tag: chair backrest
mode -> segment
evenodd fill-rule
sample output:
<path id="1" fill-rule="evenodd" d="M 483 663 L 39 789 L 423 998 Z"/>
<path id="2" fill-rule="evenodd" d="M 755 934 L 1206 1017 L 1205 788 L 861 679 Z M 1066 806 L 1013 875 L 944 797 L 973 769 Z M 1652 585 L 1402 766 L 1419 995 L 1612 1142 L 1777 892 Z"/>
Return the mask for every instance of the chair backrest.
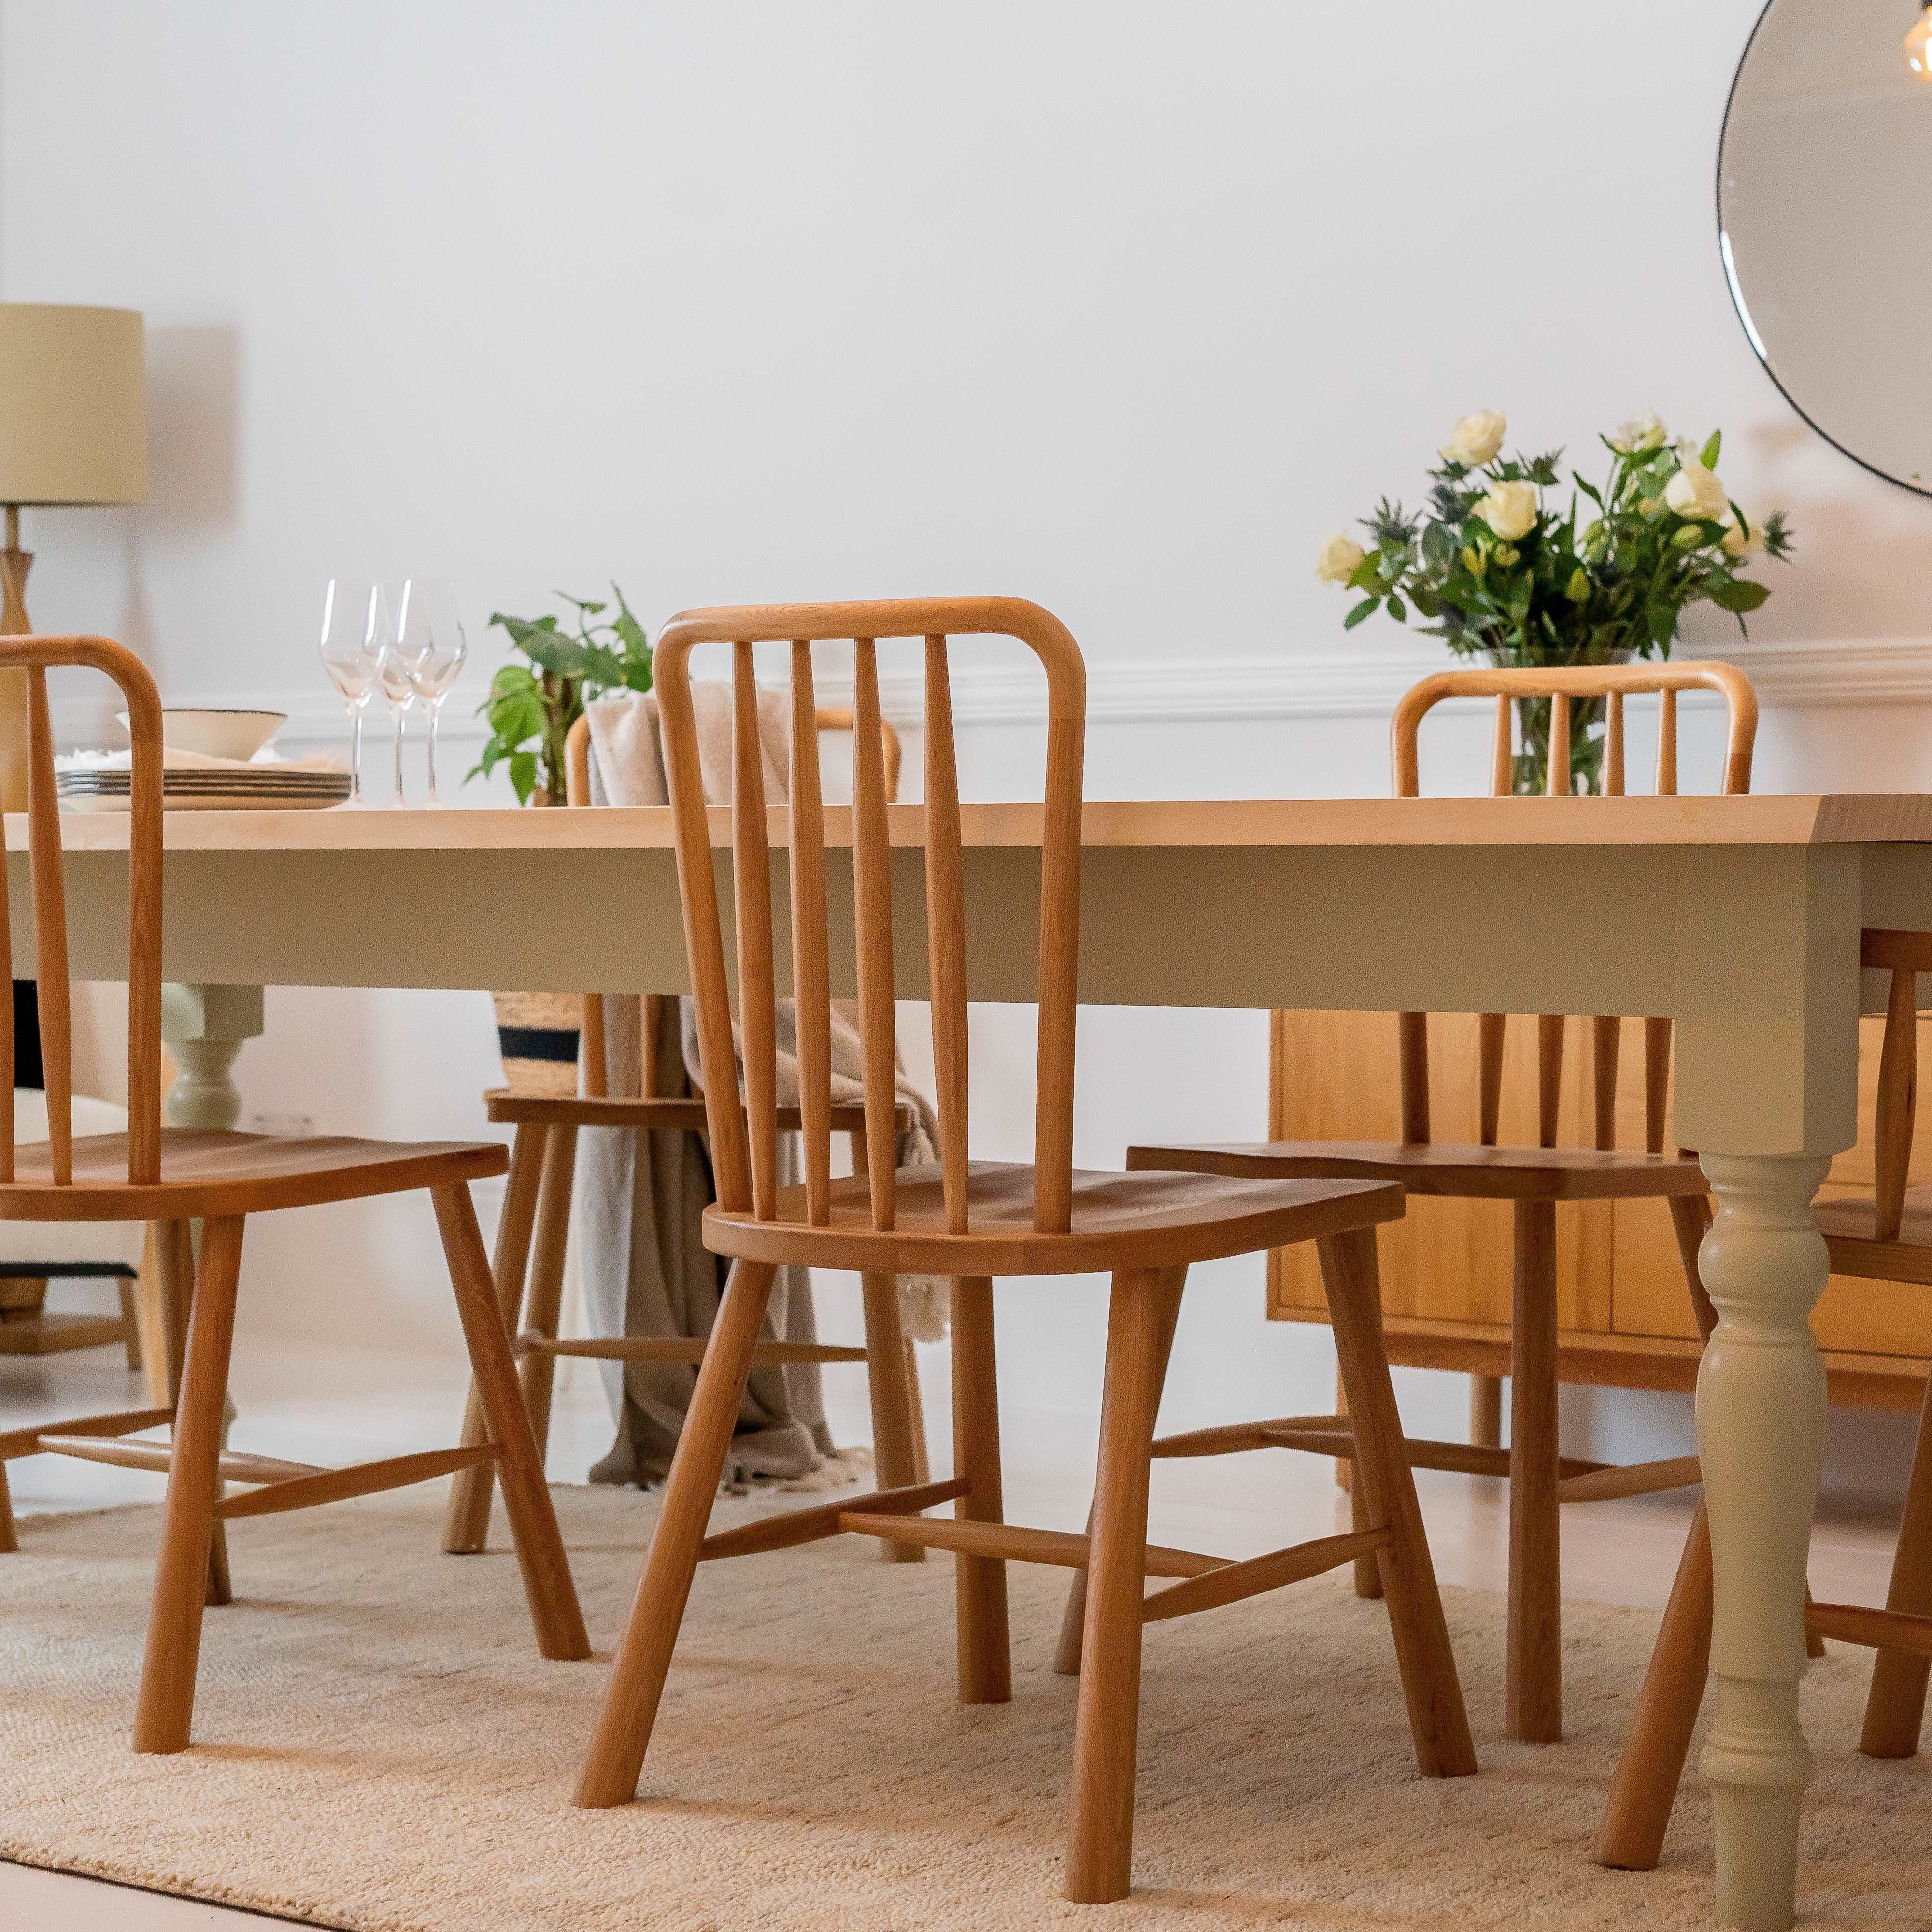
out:
<path id="1" fill-rule="evenodd" d="M 1889 971 L 1890 977 L 1876 1096 L 1876 1240 L 1897 1240 L 1900 1232 L 1916 1120 L 1917 1069 L 1917 974 L 1932 971 L 1932 933 L 1869 928 L 1862 934 L 1862 965 Z"/>
<path id="2" fill-rule="evenodd" d="M 1041 1232 L 1064 1232 L 1070 1224 L 1072 1094 L 1085 693 L 1084 663 L 1065 626 L 1037 604 L 1011 598 L 940 598 L 692 610 L 675 618 L 661 632 L 654 658 L 718 1201 L 726 1210 L 776 1218 L 776 991 L 766 802 L 758 737 L 753 645 L 788 644 L 794 725 L 789 824 L 791 947 L 808 1225 L 830 1221 L 830 1000 L 826 881 L 826 810 L 821 797 L 812 658 L 815 642 L 851 639 L 854 654 L 854 802 L 849 809 L 854 856 L 855 946 L 864 1108 L 869 1144 L 890 1147 L 896 1124 L 891 845 L 874 640 L 917 637 L 925 640 L 925 794 L 916 825 L 926 857 L 928 982 L 945 1212 L 949 1232 L 968 1232 L 968 1023 L 962 841 L 949 674 L 950 638 L 1004 634 L 1028 644 L 1042 663 L 1049 698 L 1040 909 L 1034 1225 Z M 731 644 L 735 716 L 731 834 L 739 1016 L 745 1068 L 744 1106 L 738 1105 L 730 1001 L 688 676 L 690 652 L 706 641 Z M 896 1180 L 890 1161 L 868 1163 L 868 1204 L 874 1227 L 894 1226 Z"/>
<path id="3" fill-rule="evenodd" d="M 28 844 L 35 932 L 37 991 L 52 1181 L 72 1184 L 71 1012 L 61 831 L 46 675 L 49 666 L 84 665 L 105 674 L 119 688 L 126 704 L 131 743 L 129 861 L 128 1182 L 149 1185 L 160 1180 L 160 957 L 162 927 L 162 763 L 160 703 L 152 677 L 132 652 L 108 639 L 88 636 L 28 636 L 0 638 L 0 668 L 26 670 L 28 694 Z M 16 1179 L 10 974 L 4 980 L 6 1012 L 0 1022 L 0 1184 Z M 7 894 L 0 890 L 0 953 L 11 954 Z M 4 856 L 4 826 L 0 824 L 0 856 Z"/>
<path id="4" fill-rule="evenodd" d="M 608 1092 L 605 1009 L 602 994 L 583 994 L 580 1054 L 584 1091 L 588 1097 L 604 1097 Z M 566 736 L 566 805 L 587 806 L 592 803 L 590 765 L 591 752 L 590 727 L 588 713 L 580 713 Z M 640 1011 L 640 1094 L 648 1098 L 656 1094 L 662 996 L 644 995 Z M 889 802 L 897 802 L 902 760 L 902 743 L 895 726 L 882 717 L 879 722 L 884 757 L 886 795 Z M 851 706 L 818 706 L 815 721 L 819 733 L 852 731 L 855 717 Z"/>
<path id="5" fill-rule="evenodd" d="M 1654 693 L 1659 701 L 1655 793 L 1664 796 L 1678 791 L 1677 692 L 1712 688 L 1725 698 L 1729 716 L 1722 789 L 1726 794 L 1748 792 L 1758 711 L 1754 689 L 1742 671 L 1722 662 L 1472 669 L 1437 674 L 1414 685 L 1397 704 L 1391 727 L 1394 792 L 1400 798 L 1420 795 L 1417 737 L 1421 719 L 1432 706 L 1452 697 L 1493 696 L 1496 705 L 1491 767 L 1491 795 L 1507 797 L 1514 790 L 1514 722 L 1526 700 L 1550 700 L 1544 796 L 1568 796 L 1571 785 L 1571 703 L 1604 703 L 1604 795 L 1625 794 L 1625 698 Z M 1426 1142 L 1430 1137 L 1426 1014 L 1399 1015 L 1403 1139 Z M 1601 1016 L 1593 1024 L 1594 1143 L 1600 1150 L 1615 1145 L 1615 1102 L 1622 1022 Z M 1480 1034 L 1478 1136 L 1484 1145 L 1496 1144 L 1506 1037 L 1506 1016 L 1483 1015 Z M 1563 1016 L 1540 1016 L 1538 1047 L 1538 1144 L 1556 1145 L 1565 1028 Z M 1662 1152 L 1669 1080 L 1670 1029 L 1668 1020 L 1646 1020 L 1645 1074 L 1646 1147 Z"/>

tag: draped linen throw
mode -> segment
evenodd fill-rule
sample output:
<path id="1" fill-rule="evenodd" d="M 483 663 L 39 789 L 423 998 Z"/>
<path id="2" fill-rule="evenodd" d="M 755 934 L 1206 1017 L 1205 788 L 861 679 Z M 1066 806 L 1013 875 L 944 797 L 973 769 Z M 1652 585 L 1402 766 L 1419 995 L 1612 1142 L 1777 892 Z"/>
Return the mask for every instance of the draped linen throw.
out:
<path id="1" fill-rule="evenodd" d="M 695 1135 L 591 1128 L 580 1134 L 579 1210 L 586 1313 L 597 1336 L 700 1336 L 710 1333 L 728 1268 L 702 1246 L 700 1218 L 713 1196 L 710 1166 Z M 836 1453 L 824 1418 L 818 1364 L 754 1370 L 739 1414 L 729 1472 L 736 1478 L 808 1479 Z M 601 1365 L 618 1433 L 612 1449 L 590 1472 L 592 1482 L 640 1484 L 660 1479 L 668 1466 L 698 1372 L 694 1364 L 607 1362 Z M 623 694 L 590 704 L 593 802 L 625 806 L 665 806 L 669 801 L 654 697 Z M 699 682 L 692 686 L 704 791 L 710 803 L 730 802 L 732 698 L 728 684 Z M 698 1060 L 691 1001 L 661 1001 L 655 1063 L 658 1097 L 685 1097 L 696 1090 Z M 608 1090 L 614 1096 L 639 1093 L 641 1000 L 627 995 L 605 999 Z M 759 692 L 759 730 L 766 796 L 776 805 L 789 798 L 790 696 L 776 688 Z M 765 1324 L 767 1338 L 810 1342 L 817 1338 L 808 1270 L 781 1269 Z M 850 1010 L 835 1004 L 832 1022 L 832 1098 L 836 1105 L 861 1099 L 860 1039 Z M 946 1283 L 915 1276 L 900 1282 L 905 1332 L 918 1340 L 936 1340 L 946 1332 Z M 914 1120 L 895 1152 L 898 1166 L 937 1160 L 934 1109 L 901 1072 L 896 1084 Z M 793 1004 L 778 1004 L 778 1103 L 796 1105 L 799 1090 Z M 802 1179 L 797 1136 L 786 1135 L 780 1144 L 780 1184 Z"/>

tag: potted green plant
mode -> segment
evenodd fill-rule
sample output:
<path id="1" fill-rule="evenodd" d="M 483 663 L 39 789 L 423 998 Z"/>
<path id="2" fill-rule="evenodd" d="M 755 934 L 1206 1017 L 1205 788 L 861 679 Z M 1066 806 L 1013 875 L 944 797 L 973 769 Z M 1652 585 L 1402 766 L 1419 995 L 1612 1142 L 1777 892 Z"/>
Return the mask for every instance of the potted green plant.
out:
<path id="1" fill-rule="evenodd" d="M 493 613 L 489 626 L 503 629 L 526 662 L 510 661 L 497 670 L 480 712 L 490 724 L 490 735 L 470 778 L 487 775 L 504 764 L 520 802 L 560 806 L 566 802 L 565 742 L 588 700 L 610 690 L 628 689 L 642 693 L 651 689 L 651 650 L 644 632 L 614 581 L 614 614 L 606 603 L 555 593 L 572 610 L 574 628 L 567 628 L 556 614 L 531 620 Z"/>
<path id="2" fill-rule="evenodd" d="M 1344 621 L 1352 630 L 1380 609 L 1402 623 L 1414 613 L 1454 652 L 1508 665 L 1588 665 L 1669 653 L 1685 607 L 1707 601 L 1743 620 L 1770 595 L 1768 586 L 1742 573 L 1759 556 L 1787 559 L 1792 538 L 1781 511 L 1753 525 L 1715 474 L 1722 435 L 1714 431 L 1701 446 L 1672 440 L 1655 413 L 1644 411 L 1601 439 L 1612 460 L 1600 487 L 1575 473 L 1567 510 L 1550 506 L 1544 494 L 1557 486 L 1562 452 L 1502 458 L 1507 421 L 1501 412 L 1483 411 L 1460 419 L 1433 469 L 1427 507 L 1413 516 L 1385 497 L 1363 524 L 1373 541 L 1367 549 L 1338 532 L 1323 545 L 1316 566 L 1320 578 L 1362 593 Z M 1572 790 L 1600 791 L 1604 748 L 1602 700 L 1573 708 Z M 1550 708 L 1545 699 L 1521 704 L 1516 789 L 1541 790 Z"/>
<path id="3" fill-rule="evenodd" d="M 493 613 L 489 625 L 504 630 L 522 660 L 514 658 L 496 671 L 481 711 L 491 733 L 469 778 L 486 776 L 503 764 L 520 803 L 560 806 L 566 802 L 566 740 L 589 700 L 613 689 L 647 692 L 651 688 L 651 649 L 646 634 L 614 581 L 614 605 L 556 593 L 571 612 L 567 621 L 554 614 L 531 620 Z M 506 1082 L 517 1091 L 565 1095 L 576 1090 L 581 1020 L 580 994 L 499 992 L 492 996 Z"/>

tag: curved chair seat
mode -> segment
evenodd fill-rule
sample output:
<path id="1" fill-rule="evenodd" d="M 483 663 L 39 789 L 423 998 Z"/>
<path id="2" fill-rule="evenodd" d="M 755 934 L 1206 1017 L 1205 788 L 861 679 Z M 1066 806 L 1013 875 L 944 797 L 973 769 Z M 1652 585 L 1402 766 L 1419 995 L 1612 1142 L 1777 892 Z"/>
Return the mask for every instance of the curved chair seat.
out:
<path id="1" fill-rule="evenodd" d="M 1555 1201 L 1704 1195 L 1708 1186 L 1696 1161 L 1635 1150 L 1454 1144 L 1295 1141 L 1286 1142 L 1131 1147 L 1126 1156 L 1128 1169 L 1180 1170 L 1256 1179 L 1358 1178 L 1396 1181 L 1413 1193 L 1455 1198 Z"/>
<path id="2" fill-rule="evenodd" d="M 1932 1286 L 1932 1186 L 1921 1186 L 1906 1190 L 1899 1232 L 1895 1238 L 1882 1240 L 1877 1235 L 1877 1202 L 1873 1196 L 1850 1196 L 1815 1202 L 1813 1210 L 1815 1225 L 1826 1239 L 1834 1274 Z"/>
<path id="3" fill-rule="evenodd" d="M 290 1139 L 245 1133 L 182 1130 L 160 1134 L 162 1180 L 149 1184 L 128 1183 L 128 1138 L 124 1134 L 98 1135 L 74 1140 L 72 1184 L 56 1185 L 46 1142 L 20 1148 L 14 1183 L 0 1183 L 0 1221 L 146 1221 L 244 1216 L 254 1212 L 466 1184 L 506 1172 L 508 1151 L 499 1143 L 394 1143 L 343 1137 Z"/>
<path id="4" fill-rule="evenodd" d="M 704 1219 L 706 1245 L 718 1253 L 753 1261 L 859 1270 L 970 1276 L 1068 1274 L 1171 1266 L 1256 1252 L 1400 1218 L 1405 1208 L 1402 1190 L 1389 1181 L 1232 1180 L 1183 1172 L 1072 1172 L 1071 1227 L 1065 1232 L 1040 1232 L 1033 1227 L 1034 1168 L 1030 1165 L 974 1162 L 968 1167 L 969 1233 L 948 1232 L 939 1165 L 900 1169 L 894 1178 L 894 1227 L 874 1228 L 865 1176 L 832 1183 L 830 1226 L 808 1226 L 803 1187 L 781 1191 L 775 1220 L 710 1207 Z"/>

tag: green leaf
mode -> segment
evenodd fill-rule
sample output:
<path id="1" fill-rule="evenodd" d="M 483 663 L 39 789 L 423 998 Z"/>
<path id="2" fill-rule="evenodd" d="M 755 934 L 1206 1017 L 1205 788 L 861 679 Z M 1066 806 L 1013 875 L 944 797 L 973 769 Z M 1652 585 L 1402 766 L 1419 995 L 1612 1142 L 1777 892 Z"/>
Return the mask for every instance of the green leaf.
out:
<path id="1" fill-rule="evenodd" d="M 1762 584 L 1744 579 L 1732 579 L 1714 588 L 1709 593 L 1709 600 L 1727 611 L 1741 614 L 1757 608 L 1767 600 L 1770 593 L 1768 588 Z"/>
<path id="2" fill-rule="evenodd" d="M 1720 430 L 1714 430 L 1700 452 L 1699 460 L 1706 469 L 1715 469 L 1721 446 L 1722 434 Z"/>
<path id="3" fill-rule="evenodd" d="M 508 765 L 510 778 L 520 804 L 526 804 L 535 788 L 537 770 L 537 760 L 535 753 L 520 750 L 511 757 Z"/>
<path id="4" fill-rule="evenodd" d="M 1344 630 L 1352 629 L 1364 620 L 1378 608 L 1381 599 L 1376 596 L 1371 596 L 1363 600 L 1352 609 L 1345 619 Z"/>
<path id="5" fill-rule="evenodd" d="M 1406 610 L 1400 598 L 1392 592 L 1388 598 L 1388 614 L 1397 622 L 1406 622 Z"/>

